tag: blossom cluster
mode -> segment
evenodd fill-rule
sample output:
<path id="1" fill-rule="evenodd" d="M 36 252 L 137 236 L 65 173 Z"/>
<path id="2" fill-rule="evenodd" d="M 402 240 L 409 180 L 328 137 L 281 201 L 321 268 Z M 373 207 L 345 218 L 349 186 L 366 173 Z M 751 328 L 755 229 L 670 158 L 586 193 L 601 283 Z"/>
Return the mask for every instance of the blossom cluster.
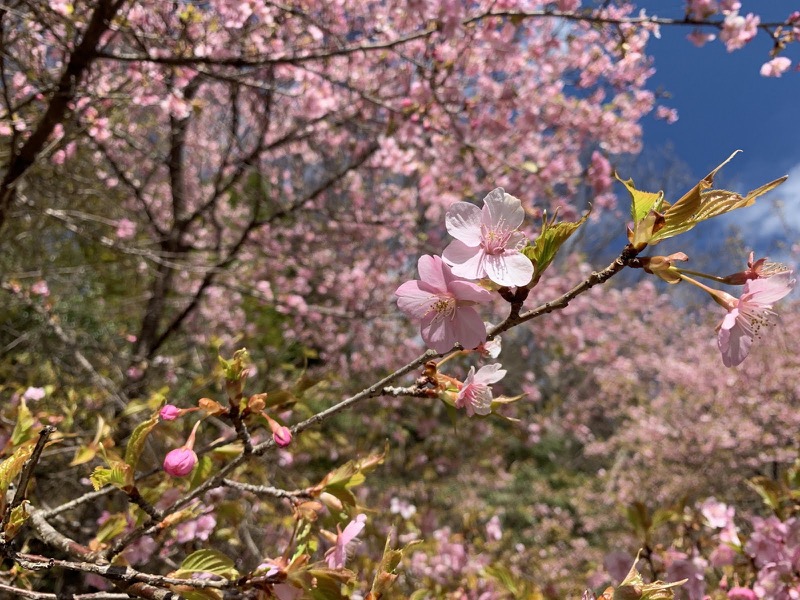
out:
<path id="1" fill-rule="evenodd" d="M 470 281 L 486 279 L 500 286 L 527 286 L 533 277 L 533 264 L 521 251 L 528 241 L 520 229 L 525 214 L 520 200 L 504 192 L 503 188 L 496 188 L 485 197 L 482 210 L 467 202 L 455 202 L 446 214 L 446 230 L 456 239 L 447 246 L 441 258 L 436 256 L 424 256 L 419 259 L 418 268 L 421 279 L 404 283 L 397 289 L 398 307 L 410 317 L 421 322 L 422 340 L 439 353 L 446 353 L 457 343 L 468 349 L 475 348 L 486 340 L 486 329 L 474 306 L 491 301 L 492 295 L 484 288 Z"/>

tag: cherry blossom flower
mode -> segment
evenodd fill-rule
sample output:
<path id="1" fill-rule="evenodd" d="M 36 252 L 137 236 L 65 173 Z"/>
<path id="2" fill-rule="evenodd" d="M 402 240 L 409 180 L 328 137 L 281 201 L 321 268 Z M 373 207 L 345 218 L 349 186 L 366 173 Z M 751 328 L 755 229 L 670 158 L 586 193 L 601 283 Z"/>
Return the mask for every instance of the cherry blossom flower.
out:
<path id="1" fill-rule="evenodd" d="M 491 301 L 492 295 L 488 291 L 473 283 L 454 276 L 450 267 L 437 256 L 424 255 L 419 259 L 418 268 L 421 279 L 405 282 L 395 292 L 399 309 L 413 319 L 421 321 L 421 335 L 426 344 L 437 352 L 442 353 L 447 352 L 456 342 L 467 348 L 474 348 L 486 340 L 486 330 L 481 318 L 473 307 L 474 304 Z"/>
<path id="2" fill-rule="evenodd" d="M 687 35 L 687 39 L 693 44 L 697 47 L 702 47 L 707 43 L 712 41 L 717 38 L 715 34 L 705 32 L 699 29 L 694 29 L 691 33 Z"/>
<path id="3" fill-rule="evenodd" d="M 700 510 L 709 527 L 720 529 L 724 529 L 732 523 L 735 513 L 735 508 L 719 501 L 712 497 L 705 500 L 700 506 Z"/>
<path id="4" fill-rule="evenodd" d="M 40 400 L 44 398 L 46 394 L 46 390 L 41 387 L 28 387 L 22 396 L 24 400 L 31 401 L 35 401 Z"/>
<path id="5" fill-rule="evenodd" d="M 729 52 L 741 48 L 756 36 L 760 18 L 750 12 L 747 16 L 742 16 L 734 12 L 732 12 L 725 17 L 720 35 L 720 40 L 724 42 Z"/>
<path id="6" fill-rule="evenodd" d="M 124 218 L 117 221 L 117 225 L 116 236 L 120 239 L 127 239 L 131 238 L 136 234 L 137 224 L 129 219 Z"/>
<path id="7" fill-rule="evenodd" d="M 519 251 L 526 245 L 525 235 L 518 230 L 524 218 L 524 212 L 520 200 L 504 192 L 503 188 L 496 188 L 485 197 L 483 209 L 478 209 L 475 205 L 465 202 L 455 202 L 446 213 L 446 229 L 456 239 L 444 250 L 443 260 L 451 266 L 455 275 L 471 279 L 489 278 L 498 285 L 511 286 L 523 286 L 529 283 L 533 275 L 533 266 L 530 260 Z"/>
<path id="8" fill-rule="evenodd" d="M 360 513 L 356 518 L 347 525 L 343 531 L 339 531 L 334 547 L 328 550 L 325 555 L 325 559 L 329 568 L 334 569 L 340 569 L 344 568 L 347 557 L 348 546 L 352 546 L 356 538 L 365 527 L 366 515 Z"/>
<path id="9" fill-rule="evenodd" d="M 718 342 L 724 365 L 730 367 L 739 365 L 748 355 L 754 338 L 759 336 L 761 328 L 770 323 L 770 319 L 774 314 L 772 307 L 773 303 L 789 294 L 796 281 L 790 278 L 792 271 L 787 271 L 768 278 L 760 278 L 747 281 L 742 294 L 738 299 L 722 292 L 718 301 L 729 310 L 719 327 Z"/>
<path id="10" fill-rule="evenodd" d="M 490 385 L 497 382 L 505 376 L 507 371 L 501 368 L 502 364 L 496 363 L 484 366 L 476 372 L 474 366 L 471 367 L 461 389 L 458 393 L 455 403 L 456 408 L 465 408 L 468 416 L 479 415 L 488 415 L 491 411 L 491 405 L 493 397 Z"/>
<path id="11" fill-rule="evenodd" d="M 39 296 L 46 297 L 50 295 L 50 291 L 47 282 L 44 280 L 39 280 L 32 285 L 30 289 L 31 293 Z"/>
<path id="12" fill-rule="evenodd" d="M 790 270 L 786 265 L 769 261 L 767 257 L 754 260 L 754 253 L 751 252 L 748 259 L 746 269 L 721 278 L 722 282 L 732 285 L 741 285 L 752 279 L 765 278 Z"/>
<path id="13" fill-rule="evenodd" d="M 767 77 L 779 77 L 791 67 L 791 61 L 788 57 L 779 56 L 763 64 L 760 70 L 760 75 Z"/>
<path id="14" fill-rule="evenodd" d="M 266 419 L 272 432 L 274 442 L 280 447 L 286 447 L 292 442 L 292 432 L 285 426 L 281 425 L 262 410 L 262 414 Z"/>

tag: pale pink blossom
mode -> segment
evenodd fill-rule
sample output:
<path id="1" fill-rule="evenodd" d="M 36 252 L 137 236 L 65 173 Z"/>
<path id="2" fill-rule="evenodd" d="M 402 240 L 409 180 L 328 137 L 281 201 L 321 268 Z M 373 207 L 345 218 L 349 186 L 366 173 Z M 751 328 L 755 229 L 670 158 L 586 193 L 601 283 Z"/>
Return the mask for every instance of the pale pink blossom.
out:
<path id="1" fill-rule="evenodd" d="M 496 188 L 485 197 L 483 209 L 466 202 L 455 202 L 446 213 L 446 229 L 455 239 L 444 251 L 443 260 L 451 266 L 454 274 L 469 279 L 478 279 L 486 277 L 501 286 L 523 286 L 529 283 L 533 275 L 533 266 L 530 260 L 519 251 L 526 245 L 525 235 L 518 230 L 524 218 L 524 212 L 520 200 L 504 192 L 503 188 Z"/>
<path id="2" fill-rule="evenodd" d="M 760 17 L 750 13 L 745 17 L 733 12 L 725 17 L 722 30 L 720 34 L 720 40 L 724 42 L 728 51 L 732 51 L 741 48 L 755 37 L 757 33 L 757 28 L 760 22 Z"/>
<path id="3" fill-rule="evenodd" d="M 126 218 L 118 220 L 117 225 L 116 236 L 120 239 L 128 239 L 134 236 L 136 231 L 137 227 L 136 223 Z"/>
<path id="4" fill-rule="evenodd" d="M 760 75 L 767 77 L 779 77 L 788 70 L 791 65 L 791 61 L 788 57 L 779 56 L 763 64 L 760 70 Z"/>
<path id="5" fill-rule="evenodd" d="M 676 109 L 663 106 L 658 106 L 656 109 L 656 118 L 664 120 L 668 123 L 671 124 L 675 123 L 678 119 L 678 113 Z"/>
<path id="6" fill-rule="evenodd" d="M 334 547 L 328 550 L 325 555 L 325 559 L 329 568 L 334 569 L 343 569 L 347 559 L 348 547 L 354 545 L 355 539 L 365 527 L 366 519 L 366 515 L 360 513 L 356 518 L 347 525 L 343 531 L 339 531 Z"/>
<path id="7" fill-rule="evenodd" d="M 712 551 L 709 557 L 709 561 L 713 567 L 718 568 L 734 564 L 738 554 L 731 546 L 725 543 L 721 543 Z"/>
<path id="8" fill-rule="evenodd" d="M 28 387 L 24 393 L 22 397 L 27 401 L 35 401 L 43 399 L 45 397 L 46 393 L 45 389 L 41 387 Z"/>
<path id="9" fill-rule="evenodd" d="M 496 383 L 506 375 L 507 371 L 501 368 L 502 364 L 497 363 L 483 366 L 476 372 L 474 366 L 471 367 L 461 389 L 458 393 L 455 403 L 456 408 L 465 408 L 468 416 L 479 415 L 486 415 L 491 412 L 492 394 L 491 384 Z"/>
<path id="10" fill-rule="evenodd" d="M 702 47 L 707 43 L 712 41 L 716 39 L 716 35 L 712 33 L 708 33 L 703 31 L 699 29 L 695 29 L 687 35 L 687 39 L 693 44 L 697 47 Z"/>
<path id="11" fill-rule="evenodd" d="M 754 338 L 760 336 L 762 327 L 770 324 L 771 317 L 775 314 L 772 310 L 772 304 L 790 293 L 796 281 L 791 278 L 792 271 L 786 271 L 768 278 L 762 278 L 746 281 L 742 295 L 738 299 L 722 292 L 719 301 L 729 310 L 718 329 L 718 346 L 722 355 L 723 363 L 727 368 L 740 364 L 748 355 Z"/>
<path id="12" fill-rule="evenodd" d="M 687 0 L 686 12 L 691 19 L 699 20 L 703 20 L 716 13 L 719 9 L 719 7 L 716 0 Z"/>
<path id="13" fill-rule="evenodd" d="M 456 342 L 467 348 L 474 348 L 486 340 L 486 330 L 482 320 L 472 305 L 490 301 L 493 297 L 488 291 L 475 284 L 455 276 L 448 265 L 438 256 L 423 255 L 419 260 L 418 267 L 421 279 L 403 283 L 396 291 L 398 308 L 413 319 L 421 321 L 421 335 L 426 344 L 437 352 L 444 353 L 451 349 Z"/>
<path id="14" fill-rule="evenodd" d="M 705 500 L 700 506 L 701 513 L 705 519 L 708 526 L 714 528 L 723 529 L 729 526 L 733 521 L 735 513 L 735 508 L 719 501 L 712 497 Z"/>
<path id="15" fill-rule="evenodd" d="M 31 293 L 39 296 L 46 297 L 50 295 L 50 291 L 47 282 L 44 280 L 39 280 L 32 285 L 30 289 Z"/>

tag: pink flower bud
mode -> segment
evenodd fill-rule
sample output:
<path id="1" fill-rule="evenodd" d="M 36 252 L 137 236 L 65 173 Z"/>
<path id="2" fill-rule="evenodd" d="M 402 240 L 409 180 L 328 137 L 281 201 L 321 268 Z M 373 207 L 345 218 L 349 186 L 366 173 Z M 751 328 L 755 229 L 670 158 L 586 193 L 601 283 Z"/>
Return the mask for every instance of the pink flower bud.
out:
<path id="1" fill-rule="evenodd" d="M 174 477 L 183 477 L 191 473 L 198 461 L 196 453 L 191 449 L 184 446 L 170 451 L 165 457 L 163 465 L 165 471 L 170 475 Z"/>
<path id="2" fill-rule="evenodd" d="M 273 435 L 273 439 L 278 446 L 285 447 L 291 443 L 292 439 L 292 432 L 286 427 L 281 425 L 276 421 L 270 417 L 267 413 L 262 411 L 262 415 L 264 416 L 268 423 Z"/>
<path id="3" fill-rule="evenodd" d="M 292 440 L 292 436 L 291 432 L 287 427 L 283 426 L 279 426 L 273 430 L 273 438 L 276 444 L 281 447 L 285 447 L 289 445 Z"/>
<path id="4" fill-rule="evenodd" d="M 728 592 L 727 596 L 729 600 L 757 600 L 757 596 L 754 591 L 748 588 L 740 587 L 732 587 Z"/>
<path id="5" fill-rule="evenodd" d="M 195 422 L 195 424 L 186 442 L 183 446 L 169 452 L 165 457 L 163 465 L 165 471 L 170 475 L 176 477 L 183 477 L 191 473 L 198 461 L 198 457 L 193 450 L 196 434 L 201 421 Z"/>
<path id="6" fill-rule="evenodd" d="M 177 407 L 175 405 L 167 404 L 160 410 L 159 415 L 161 419 L 167 421 L 171 421 L 176 419 L 181 415 L 181 410 Z"/>

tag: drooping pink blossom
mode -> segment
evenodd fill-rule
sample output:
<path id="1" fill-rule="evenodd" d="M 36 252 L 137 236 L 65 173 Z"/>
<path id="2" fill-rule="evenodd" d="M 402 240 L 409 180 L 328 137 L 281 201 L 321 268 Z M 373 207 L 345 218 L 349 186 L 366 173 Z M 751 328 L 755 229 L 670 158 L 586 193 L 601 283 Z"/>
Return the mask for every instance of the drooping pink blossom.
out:
<path id="1" fill-rule="evenodd" d="M 348 545 L 352 545 L 357 537 L 365 527 L 366 515 L 360 513 L 356 518 L 347 525 L 343 531 L 339 531 L 334 547 L 328 550 L 325 555 L 325 559 L 329 568 L 334 569 L 339 569 L 344 568 L 347 558 Z"/>
<path id="2" fill-rule="evenodd" d="M 687 35 L 687 39 L 693 44 L 697 47 L 702 47 L 707 43 L 712 41 L 716 39 L 716 35 L 712 33 L 708 33 L 703 31 L 699 29 L 695 29 Z"/>
<path id="3" fill-rule="evenodd" d="M 791 60 L 788 58 L 783 56 L 779 56 L 763 64 L 760 70 L 760 75 L 767 77 L 779 77 L 788 70 L 791 65 Z"/>
<path id="4" fill-rule="evenodd" d="M 486 340 L 486 331 L 484 323 L 472 305 L 490 301 L 493 297 L 488 291 L 473 283 L 455 276 L 448 265 L 438 256 L 423 255 L 417 263 L 421 279 L 403 283 L 396 291 L 398 308 L 413 319 L 421 321 L 421 335 L 426 344 L 437 352 L 444 353 L 451 349 L 456 342 L 467 348 L 474 348 Z"/>
<path id="5" fill-rule="evenodd" d="M 501 368 L 502 364 L 497 363 L 483 366 L 476 372 L 474 366 L 471 367 L 461 389 L 458 393 L 455 403 L 456 408 L 464 408 L 469 416 L 477 415 L 488 415 L 491 411 L 491 403 L 493 398 L 491 384 L 496 383 L 506 375 L 507 371 Z"/>
<path id="6" fill-rule="evenodd" d="M 772 310 L 772 304 L 789 294 L 795 283 L 795 279 L 791 279 L 792 271 L 786 271 L 768 278 L 762 278 L 746 281 L 742 295 L 738 299 L 721 292 L 721 303 L 724 302 L 728 312 L 719 327 L 718 342 L 724 365 L 730 367 L 740 364 L 748 355 L 754 338 L 760 336 L 762 327 L 770 324 L 770 320 L 775 314 Z"/>
<path id="7" fill-rule="evenodd" d="M 483 209 L 466 202 L 455 202 L 446 213 L 446 229 L 455 239 L 444 251 L 443 260 L 451 266 L 454 274 L 469 279 L 479 279 L 487 277 L 499 285 L 510 286 L 523 286 L 529 283 L 533 275 L 533 266 L 530 260 L 519 252 L 526 244 L 525 235 L 518 230 L 525 216 L 520 200 L 504 192 L 503 188 L 496 188 L 485 197 Z"/>

